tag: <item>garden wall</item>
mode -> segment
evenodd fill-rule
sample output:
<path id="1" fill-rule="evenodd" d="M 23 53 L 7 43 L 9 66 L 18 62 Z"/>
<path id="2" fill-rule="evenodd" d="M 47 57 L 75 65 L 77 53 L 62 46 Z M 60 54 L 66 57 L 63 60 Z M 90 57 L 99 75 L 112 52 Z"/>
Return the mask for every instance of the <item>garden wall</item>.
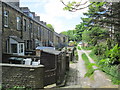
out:
<path id="1" fill-rule="evenodd" d="M 1 67 L 2 65 L 2 87 L 5 88 L 13 88 L 17 87 L 24 88 L 44 88 L 44 77 L 43 79 L 44 75 L 44 66 L 42 65 L 35 66 L 29 65 L 23 65 L 7 64 L 0 64 Z"/>

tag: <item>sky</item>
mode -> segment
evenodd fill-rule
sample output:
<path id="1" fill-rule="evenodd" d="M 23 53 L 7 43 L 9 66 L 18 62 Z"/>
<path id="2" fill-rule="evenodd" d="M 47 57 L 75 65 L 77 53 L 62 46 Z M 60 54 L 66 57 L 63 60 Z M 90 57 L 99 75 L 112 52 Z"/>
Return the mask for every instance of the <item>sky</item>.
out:
<path id="1" fill-rule="evenodd" d="M 87 12 L 88 8 L 83 9 L 75 12 L 71 12 L 63 10 L 64 6 L 60 1 L 61 0 L 20 0 L 20 7 L 29 7 L 30 11 L 35 12 L 37 16 L 40 16 L 40 21 L 43 21 L 47 23 L 47 24 L 51 24 L 54 28 L 57 33 L 59 33 L 63 31 L 71 30 L 75 30 L 74 29 L 77 24 L 80 24 L 81 20 L 81 17 L 86 17 L 83 14 L 83 12 Z M 66 3 L 71 0 L 63 0 Z M 80 1 L 82 0 L 74 0 L 76 1 Z M 84 1 L 86 0 L 82 1 L 83 2 L 86 2 Z"/>

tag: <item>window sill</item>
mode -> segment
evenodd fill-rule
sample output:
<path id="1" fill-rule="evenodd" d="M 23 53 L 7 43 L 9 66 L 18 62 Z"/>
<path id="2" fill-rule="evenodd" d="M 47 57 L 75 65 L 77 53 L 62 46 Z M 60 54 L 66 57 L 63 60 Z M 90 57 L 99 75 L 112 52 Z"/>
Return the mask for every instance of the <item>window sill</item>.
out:
<path id="1" fill-rule="evenodd" d="M 5 28 L 8 28 L 8 25 L 4 25 Z"/>

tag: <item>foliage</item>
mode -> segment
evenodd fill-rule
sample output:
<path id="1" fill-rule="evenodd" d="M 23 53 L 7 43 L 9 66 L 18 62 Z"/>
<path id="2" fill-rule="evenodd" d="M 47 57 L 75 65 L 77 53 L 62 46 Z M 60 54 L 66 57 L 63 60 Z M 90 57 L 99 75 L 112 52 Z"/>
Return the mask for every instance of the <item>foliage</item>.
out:
<path id="1" fill-rule="evenodd" d="M 86 30 L 82 33 L 82 40 L 85 42 L 89 42 L 91 40 L 90 35 L 91 32 Z"/>
<path id="2" fill-rule="evenodd" d="M 92 50 L 93 48 L 93 46 L 90 46 L 86 47 L 82 46 L 82 49 L 87 50 Z"/>
<path id="3" fill-rule="evenodd" d="M 83 5 L 86 5 L 88 1 L 86 1 L 82 3 L 82 0 L 80 2 L 70 1 L 72 2 L 69 1 L 66 5 L 63 0 L 59 0 L 66 6 L 62 9 L 66 10 L 70 10 L 68 11 L 74 12 L 78 10 L 80 10 L 86 8 L 92 4 L 85 6 Z M 82 6 L 84 7 L 81 7 Z"/>
<path id="4" fill-rule="evenodd" d="M 47 27 L 53 31 L 54 31 L 54 27 L 50 24 L 47 24 Z"/>
<path id="5" fill-rule="evenodd" d="M 108 49 L 109 51 L 112 47 L 112 43 L 113 43 L 111 39 L 109 38 L 108 37 L 107 42 Z"/>
<path id="6" fill-rule="evenodd" d="M 69 31 L 64 31 L 60 33 L 63 34 L 69 37 L 69 41 L 76 41 L 76 30 L 67 30 Z"/>
<path id="7" fill-rule="evenodd" d="M 76 25 L 75 29 L 76 31 L 76 35 L 77 41 L 81 41 L 82 39 L 82 33 L 84 32 L 85 28 L 84 24 L 85 25 L 86 24 L 82 23 L 77 25 Z"/>
<path id="8" fill-rule="evenodd" d="M 120 63 L 120 37 L 119 39 L 120 33 L 120 22 L 119 18 L 120 14 L 120 2 L 115 3 L 105 2 L 93 2 L 89 7 L 89 9 L 87 13 L 85 13 L 83 14 L 87 16 L 87 18 L 82 18 L 82 22 L 83 21 L 78 27 L 78 30 L 76 27 L 76 35 L 78 35 L 77 38 L 78 40 L 82 35 L 82 40 L 89 43 L 91 45 L 95 46 L 94 50 L 93 48 L 93 53 L 91 55 L 94 56 L 93 54 L 94 52 L 95 54 L 95 59 L 98 63 L 101 69 L 102 70 L 107 73 L 114 79 L 111 80 L 115 83 L 120 84 L 120 80 L 117 80 L 116 76 L 117 78 L 119 74 L 117 71 L 117 68 Z M 69 7 L 65 9 L 67 10 L 72 10 L 73 8 L 77 3 L 72 3 L 67 6 Z M 88 76 L 94 72 L 94 70 L 90 70 L 88 74 L 86 75 Z M 118 44 L 118 45 L 115 44 L 119 43 Z M 114 30 L 114 34 L 113 32 Z M 70 7 L 72 8 L 69 8 Z M 117 46 L 114 46 L 115 45 Z"/>
<path id="9" fill-rule="evenodd" d="M 67 44 L 70 46 L 76 46 L 77 45 L 76 41 L 71 41 Z"/>
<path id="10" fill-rule="evenodd" d="M 110 63 L 110 59 L 108 58 L 106 59 L 99 60 L 101 61 L 99 62 L 98 63 L 102 71 L 106 73 L 110 76 L 113 83 L 119 85 L 120 83 L 120 72 L 118 70 L 118 65 L 114 65 L 112 66 L 108 63 Z"/>
<path id="11" fill-rule="evenodd" d="M 78 53 L 76 49 L 75 51 L 75 60 L 79 61 L 78 60 Z"/>
<path id="12" fill-rule="evenodd" d="M 87 67 L 90 63 L 90 62 L 88 58 L 84 52 L 82 55 L 82 58 L 85 62 L 86 69 L 90 69 Z"/>
<path id="13" fill-rule="evenodd" d="M 90 44 L 95 45 L 93 46 L 97 45 L 98 42 L 103 39 L 107 39 L 109 37 L 108 32 L 107 30 L 97 27 L 93 27 L 93 28 L 90 29 L 92 30 L 85 30 L 82 35 L 82 40 L 89 43 Z"/>
<path id="14" fill-rule="evenodd" d="M 75 30 L 71 30 L 60 32 L 63 34 L 68 36 L 69 38 L 69 40 L 76 41 L 81 41 L 82 39 L 82 32 L 83 34 L 84 30 L 86 30 L 86 29 L 85 25 L 84 27 L 85 23 L 81 23 L 81 24 L 76 25 Z"/>
<path id="15" fill-rule="evenodd" d="M 99 55 L 104 56 L 105 56 L 105 53 L 107 49 L 107 45 L 106 42 L 102 42 L 100 43 L 94 47 L 93 51 L 95 54 L 101 56 Z"/>
<path id="16" fill-rule="evenodd" d="M 84 77 L 88 77 L 92 76 L 94 72 L 96 69 L 93 69 L 93 67 L 91 67 L 96 65 L 92 63 L 91 64 L 88 58 L 84 52 L 82 55 L 82 59 L 84 60 L 87 71 L 87 72 Z"/>
<path id="17" fill-rule="evenodd" d="M 80 50 L 81 50 L 80 46 L 77 46 L 77 49 Z"/>
<path id="18" fill-rule="evenodd" d="M 110 64 L 120 64 L 120 47 L 117 45 L 119 44 L 116 45 L 111 49 L 106 52 L 106 56 L 109 58 Z"/>
<path id="19" fill-rule="evenodd" d="M 120 58 L 119 54 L 119 50 L 120 52 L 118 45 L 117 45 L 113 47 L 113 49 L 108 50 L 105 52 L 106 58 L 100 60 L 100 57 L 102 56 L 96 56 L 93 51 L 92 53 L 91 51 L 90 56 L 90 57 L 94 59 L 97 63 L 98 66 L 99 64 L 99 68 L 110 76 L 113 83 L 119 85 L 120 83 L 120 71 L 119 73 L 118 68 L 120 64 L 118 61 L 120 60 L 118 58 L 119 56 Z M 115 64 L 116 61 L 118 62 L 116 63 Z M 117 59 L 116 58 L 117 56 Z"/>

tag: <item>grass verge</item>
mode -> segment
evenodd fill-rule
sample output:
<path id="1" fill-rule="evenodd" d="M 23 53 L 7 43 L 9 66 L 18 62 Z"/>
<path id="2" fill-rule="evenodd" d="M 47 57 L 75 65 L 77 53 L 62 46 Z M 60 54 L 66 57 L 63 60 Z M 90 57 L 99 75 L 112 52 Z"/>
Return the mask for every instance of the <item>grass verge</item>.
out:
<path id="1" fill-rule="evenodd" d="M 91 65 L 92 63 L 91 64 L 88 58 L 84 52 L 82 55 L 82 59 L 84 60 L 86 69 L 87 69 L 87 74 L 86 72 L 85 77 L 88 77 L 93 76 L 94 71 L 95 71 Z"/>
<path id="2" fill-rule="evenodd" d="M 77 46 L 77 49 L 80 50 L 81 50 L 80 46 Z"/>
<path id="3" fill-rule="evenodd" d="M 83 47 L 82 45 L 82 49 L 85 50 L 92 50 L 94 48 L 91 46 L 87 47 Z"/>
<path id="4" fill-rule="evenodd" d="M 110 78 L 111 79 L 113 84 L 119 85 L 120 83 L 120 72 L 118 72 L 118 65 L 107 65 L 104 63 L 100 63 L 100 57 L 97 56 L 93 53 L 95 52 L 92 52 L 89 54 L 91 58 L 95 61 L 97 62 L 95 63 L 99 66 L 100 70 L 101 70 L 107 74 Z"/>

